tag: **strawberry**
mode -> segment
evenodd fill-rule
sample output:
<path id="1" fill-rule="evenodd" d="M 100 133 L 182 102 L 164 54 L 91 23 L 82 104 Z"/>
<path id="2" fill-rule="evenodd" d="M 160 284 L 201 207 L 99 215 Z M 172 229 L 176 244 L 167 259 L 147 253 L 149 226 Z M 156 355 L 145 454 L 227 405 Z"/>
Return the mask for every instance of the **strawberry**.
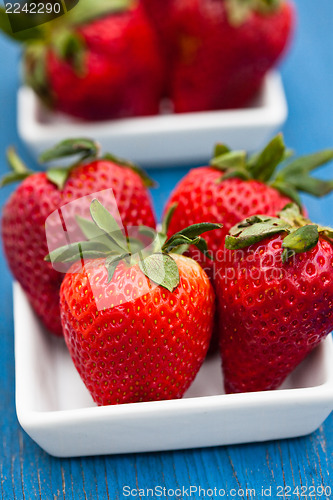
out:
<path id="1" fill-rule="evenodd" d="M 217 145 L 211 165 L 191 170 L 180 182 L 171 195 L 166 206 L 167 211 L 173 204 L 177 206 L 170 224 L 170 234 L 180 230 L 189 225 L 207 220 L 222 223 L 223 228 L 203 236 L 207 241 L 208 247 L 214 256 L 231 227 L 241 220 L 256 213 L 263 213 L 274 216 L 288 203 L 294 201 L 301 207 L 298 191 L 309 193 L 316 196 L 323 196 L 330 192 L 333 188 L 331 180 L 326 182 L 310 177 L 310 172 L 317 167 L 327 162 L 333 158 L 333 150 L 328 150 L 295 159 L 281 169 L 276 172 L 276 168 L 291 154 L 285 148 L 281 134 L 279 134 L 259 153 L 248 157 L 244 151 L 231 151 L 224 145 Z M 207 273 L 212 277 L 213 271 L 212 262 L 205 258 L 194 249 L 190 247 L 189 255 L 203 265 Z"/>
<path id="2" fill-rule="evenodd" d="M 183 244 L 193 243 L 206 252 L 204 241 L 198 236 L 204 231 L 211 230 L 220 226 L 208 223 L 190 227 L 174 235 L 168 241 L 165 235 L 153 233 L 149 247 L 132 250 L 133 240 L 126 238 L 111 215 L 96 199 L 90 205 L 91 216 L 99 231 L 98 240 L 85 241 L 55 250 L 45 258 L 54 263 L 71 260 L 75 262 L 66 275 L 61 286 L 60 298 L 61 316 L 65 340 L 74 363 L 83 381 L 97 404 L 102 405 L 179 398 L 183 395 L 195 377 L 206 355 L 212 331 L 215 299 L 213 289 L 206 274 L 196 262 L 176 253 Z M 84 228 L 87 236 L 91 230 L 92 237 L 96 237 L 96 226 L 85 219 Z"/>
<path id="3" fill-rule="evenodd" d="M 291 4 L 283 0 L 250 0 L 246 2 L 242 0 L 176 0 L 170 13 L 176 35 L 176 48 L 171 73 L 172 98 L 176 112 L 188 112 L 242 107 L 246 105 L 259 90 L 265 75 L 277 62 L 286 48 L 291 34 L 294 22 L 294 13 Z"/>
<path id="4" fill-rule="evenodd" d="M 144 7 L 153 27 L 155 30 L 158 38 L 161 54 L 164 61 L 164 67 L 165 69 L 164 74 L 165 94 L 170 95 L 170 77 L 172 65 L 176 48 L 176 40 L 177 36 L 174 32 L 175 28 L 171 16 L 173 5 L 177 0 L 165 0 L 161 1 L 155 0 L 141 0 Z"/>
<path id="5" fill-rule="evenodd" d="M 297 206 L 290 204 L 276 218 L 260 215 L 250 217 L 232 228 L 221 250 L 223 257 L 218 264 L 215 283 L 220 315 L 219 336 L 226 393 L 269 390 L 277 388 L 291 372 L 333 329 L 332 303 L 333 299 L 333 229 L 316 225 L 302 216 Z"/>
<path id="6" fill-rule="evenodd" d="M 132 225 L 136 222 L 155 228 L 155 220 L 149 195 L 146 188 L 148 178 L 142 177 L 136 167 L 109 155 L 98 159 L 98 146 L 88 139 L 63 141 L 52 150 L 45 153 L 42 158 L 46 161 L 69 154 L 81 153 L 83 159 L 70 168 L 54 168 L 42 173 L 35 173 L 27 169 L 11 150 L 8 155 L 14 171 L 3 179 L 3 184 L 24 179 L 8 200 L 3 209 L 2 222 L 2 238 L 6 257 L 10 268 L 15 278 L 21 285 L 26 293 L 33 308 L 49 330 L 57 335 L 62 335 L 59 310 L 59 288 L 64 275 L 55 271 L 50 264 L 44 261 L 44 257 L 48 250 L 45 233 L 45 222 L 51 213 L 76 199 L 86 195 L 108 189 L 112 189 L 123 225 Z M 55 234 L 54 236 L 54 245 L 58 243 Z"/>
<path id="7" fill-rule="evenodd" d="M 163 65 L 157 46 L 157 37 L 149 22 L 142 6 L 131 0 L 96 2 L 89 0 L 80 0 L 79 4 L 64 16 L 49 23 L 41 25 L 24 38 L 24 64 L 26 81 L 48 107 L 82 119 L 96 120 L 158 114 L 163 82 Z M 22 31 L 15 36 L 20 39 Z"/>

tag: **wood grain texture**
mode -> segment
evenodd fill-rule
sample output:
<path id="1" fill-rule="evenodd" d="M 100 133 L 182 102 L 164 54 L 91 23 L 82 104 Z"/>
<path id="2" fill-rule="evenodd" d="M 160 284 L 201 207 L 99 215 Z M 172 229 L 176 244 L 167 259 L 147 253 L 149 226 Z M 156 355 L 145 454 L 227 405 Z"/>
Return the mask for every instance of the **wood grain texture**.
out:
<path id="1" fill-rule="evenodd" d="M 21 429 L 15 416 L 14 387 L 13 326 L 11 288 L 11 278 L 2 255 L 0 263 L 0 314 L 1 336 L 0 361 L 0 498 L 6 500 L 85 500 L 124 499 L 123 487 L 127 485 L 134 489 L 164 487 L 173 489 L 192 486 L 207 488 L 224 488 L 228 493 L 233 489 L 254 489 L 260 499 L 261 487 L 272 488 L 272 498 L 276 498 L 276 487 L 333 486 L 333 418 L 332 414 L 318 431 L 307 437 L 278 442 L 150 454 L 70 459 L 56 459 L 46 455 Z M 302 153 L 333 145 L 333 0 L 323 0 L 319 3 L 312 0 L 297 0 L 299 22 L 293 50 L 283 67 L 284 80 L 291 110 L 289 120 L 284 130 L 287 144 Z M 0 156 L 4 159 L 4 149 L 10 143 L 18 144 L 15 121 L 17 77 L 18 49 L 0 36 L 1 69 L 0 84 Z M 154 201 L 159 215 L 170 190 L 187 170 L 183 169 L 151 172 L 161 186 L 154 193 Z M 333 195 L 323 202 L 314 201 L 307 197 L 310 215 L 326 224 L 332 224 Z M 13 188 L 9 187 L 0 192 L 1 206 Z M 21 144 L 19 149 L 26 161 L 32 162 Z M 322 171 L 332 176 L 332 166 Z M 311 499 L 323 499 L 327 497 L 314 494 Z M 295 494 L 288 498 L 311 498 Z M 1 160 L 0 169 L 3 174 L 6 168 Z M 197 493 L 191 498 L 204 498 Z M 249 493 L 242 498 L 254 498 Z M 170 495 L 164 498 L 175 498 Z"/>

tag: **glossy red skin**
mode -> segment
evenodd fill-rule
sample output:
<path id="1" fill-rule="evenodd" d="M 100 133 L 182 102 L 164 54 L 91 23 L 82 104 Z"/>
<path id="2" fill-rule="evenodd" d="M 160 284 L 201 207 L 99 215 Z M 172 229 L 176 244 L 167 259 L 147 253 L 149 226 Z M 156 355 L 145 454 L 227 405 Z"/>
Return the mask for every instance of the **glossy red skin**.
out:
<path id="1" fill-rule="evenodd" d="M 219 263 L 219 273 L 215 280 L 220 322 L 219 329 L 220 343 L 225 389 L 227 393 L 236 392 L 264 391 L 278 388 L 291 372 L 333 329 L 333 282 L 332 278 L 333 258 L 333 246 L 321 237 L 317 246 L 309 252 L 297 255 L 283 265 L 281 257 L 282 236 L 279 235 L 237 252 L 226 249 L 224 262 Z"/>
<path id="2" fill-rule="evenodd" d="M 67 203 L 86 195 L 106 189 L 112 188 L 121 218 L 124 225 L 135 226 L 143 224 L 155 228 L 155 221 L 150 196 L 139 175 L 128 168 L 119 166 L 109 161 L 97 160 L 88 165 L 76 168 L 71 173 L 62 191 L 47 179 L 45 173 L 37 173 L 25 179 L 11 196 L 4 207 L 2 217 L 2 237 L 5 254 L 10 268 L 15 279 L 20 283 L 27 295 L 32 306 L 47 328 L 56 335 L 62 335 L 59 308 L 59 289 L 64 275 L 54 270 L 50 263 L 45 262 L 44 258 L 49 252 L 46 240 L 45 229 L 45 221 L 50 214 Z"/>
<path id="3" fill-rule="evenodd" d="M 192 170 L 181 180 L 172 193 L 166 205 L 165 213 L 173 203 L 177 203 L 177 207 L 172 218 L 168 231 L 169 236 L 190 225 L 201 222 L 211 222 L 224 224 L 221 229 L 205 233 L 203 235 L 214 258 L 218 258 L 217 251 L 231 228 L 236 224 L 247 217 L 257 214 L 266 214 L 274 216 L 291 200 L 274 189 L 259 181 L 254 180 L 246 181 L 234 178 L 217 183 L 223 173 L 210 167 L 201 167 Z M 190 247 L 188 254 L 200 263 L 212 279 L 214 275 L 214 263 L 205 257 L 194 247 Z"/>
<path id="4" fill-rule="evenodd" d="M 110 15 L 87 24 L 78 30 L 86 45 L 85 72 L 83 76 L 78 75 L 70 63 L 63 61 L 50 49 L 47 59 L 47 76 L 50 86 L 52 100 L 54 109 L 87 120 L 98 120 L 136 116 L 153 115 L 158 113 L 163 84 L 163 65 L 158 48 L 158 43 L 156 35 L 149 23 L 142 6 L 138 6 L 127 11 Z"/>
<path id="5" fill-rule="evenodd" d="M 177 288 L 172 292 L 151 283 L 136 265 L 131 268 L 121 261 L 111 281 L 107 285 L 107 273 L 103 259 L 87 262 L 84 269 L 74 266 L 65 276 L 60 292 L 61 315 L 65 340 L 74 363 L 83 381 L 97 404 L 102 405 L 181 398 L 194 379 L 206 355 L 212 331 L 215 296 L 208 277 L 195 261 L 179 255 L 174 255 L 180 273 L 180 282 Z M 97 303 L 93 297 L 98 297 Z"/>
<path id="6" fill-rule="evenodd" d="M 260 88 L 265 75 L 279 60 L 287 46 L 294 22 L 293 8 L 290 3 L 283 3 L 280 9 L 268 15 L 261 15 L 252 11 L 249 18 L 241 25 L 234 28 L 227 19 L 225 4 L 222 0 L 177 0 L 173 5 L 171 17 L 177 34 L 177 52 L 174 59 L 171 76 L 172 84 L 171 94 L 176 112 L 188 112 L 243 107 L 253 98 Z"/>

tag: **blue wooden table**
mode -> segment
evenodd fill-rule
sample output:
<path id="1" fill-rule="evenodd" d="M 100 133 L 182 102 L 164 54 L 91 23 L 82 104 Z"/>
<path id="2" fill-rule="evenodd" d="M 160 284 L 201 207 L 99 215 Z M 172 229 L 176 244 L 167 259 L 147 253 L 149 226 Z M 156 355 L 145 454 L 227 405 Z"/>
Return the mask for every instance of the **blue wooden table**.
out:
<path id="1" fill-rule="evenodd" d="M 21 429 L 16 419 L 14 393 L 13 316 L 12 311 L 11 278 L 2 255 L 0 266 L 1 277 L 0 302 L 1 347 L 0 352 L 0 421 L 1 437 L 0 460 L 0 496 L 5 499 L 28 500 L 38 498 L 49 500 L 64 499 L 127 499 L 128 488 L 135 489 L 131 498 L 146 498 L 151 492 L 137 489 L 161 487 L 154 492 L 164 498 L 188 498 L 190 486 L 194 487 L 191 498 L 204 498 L 204 491 L 198 487 L 206 489 L 206 498 L 220 489 L 225 490 L 225 498 L 271 498 L 327 498 L 311 487 L 333 486 L 333 418 L 332 414 L 318 431 L 307 437 L 285 441 L 184 451 L 75 459 L 55 459 L 43 452 Z M 333 0 L 298 0 L 298 27 L 292 51 L 281 68 L 290 108 L 289 119 L 284 131 L 287 144 L 301 154 L 333 145 Z M 27 162 L 32 161 L 18 138 L 16 130 L 16 93 L 18 82 L 19 49 L 0 36 L 0 171 L 6 171 L 4 152 L 8 144 L 15 144 Z M 151 171 L 160 186 L 153 194 L 158 216 L 172 187 L 186 172 L 185 168 L 168 171 Z M 315 219 L 333 225 L 333 195 L 321 202 L 307 199 L 310 215 Z M 2 206 L 12 188 L 4 188 L 0 194 Z M 332 175 L 333 165 L 322 170 L 322 176 Z M 174 490 L 184 488 L 183 493 Z"/>

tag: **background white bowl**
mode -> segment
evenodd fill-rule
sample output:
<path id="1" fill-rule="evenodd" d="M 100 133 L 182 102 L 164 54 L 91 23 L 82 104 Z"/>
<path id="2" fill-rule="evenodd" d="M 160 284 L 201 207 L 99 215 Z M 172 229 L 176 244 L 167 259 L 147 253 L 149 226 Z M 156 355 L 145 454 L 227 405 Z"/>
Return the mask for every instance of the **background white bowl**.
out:
<path id="1" fill-rule="evenodd" d="M 73 119 L 59 113 L 53 113 L 43 108 L 33 91 L 27 87 L 20 87 L 18 94 L 18 130 L 20 136 L 35 157 L 44 150 L 52 146 L 57 142 L 68 137 L 90 137 L 100 142 L 103 151 L 107 151 L 148 167 L 170 166 L 193 162 L 197 163 L 210 157 L 215 142 L 224 142 L 234 149 L 244 149 L 250 151 L 259 150 L 276 131 L 280 129 L 287 117 L 287 106 L 281 78 L 277 72 L 267 74 L 260 93 L 252 105 L 244 109 L 180 114 L 162 114 L 157 116 L 99 122 L 85 122 Z"/>

